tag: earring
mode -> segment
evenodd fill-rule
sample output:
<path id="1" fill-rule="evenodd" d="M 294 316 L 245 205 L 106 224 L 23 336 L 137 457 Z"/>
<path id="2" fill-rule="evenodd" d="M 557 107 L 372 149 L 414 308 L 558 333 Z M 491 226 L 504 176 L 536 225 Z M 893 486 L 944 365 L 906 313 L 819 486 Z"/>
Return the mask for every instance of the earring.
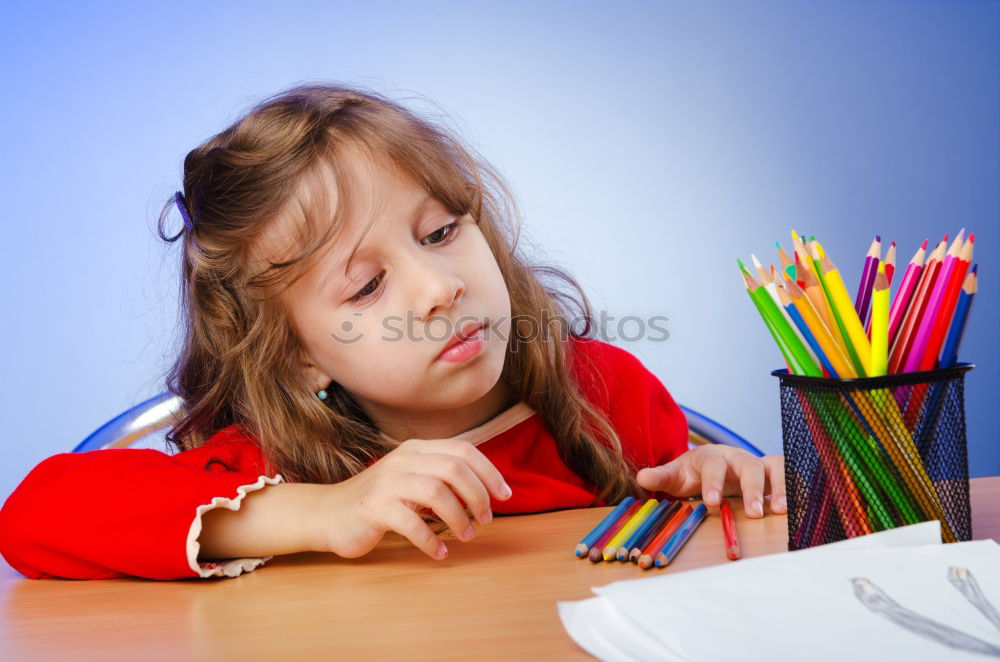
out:
<path id="1" fill-rule="evenodd" d="M 324 389 L 316 393 L 317 397 L 324 402 L 327 398 L 327 391 Z"/>

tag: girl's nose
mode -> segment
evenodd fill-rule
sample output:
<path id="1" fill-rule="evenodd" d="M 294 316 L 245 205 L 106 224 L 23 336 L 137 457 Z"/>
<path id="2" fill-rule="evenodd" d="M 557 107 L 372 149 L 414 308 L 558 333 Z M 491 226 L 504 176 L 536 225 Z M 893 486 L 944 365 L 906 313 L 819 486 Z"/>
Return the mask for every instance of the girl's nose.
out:
<path id="1" fill-rule="evenodd" d="M 425 321 L 436 314 L 445 314 L 465 292 L 464 282 L 455 272 L 449 264 L 431 257 L 426 257 L 416 263 L 413 279 L 410 286 L 415 293 L 414 298 L 414 312 L 420 319 Z"/>

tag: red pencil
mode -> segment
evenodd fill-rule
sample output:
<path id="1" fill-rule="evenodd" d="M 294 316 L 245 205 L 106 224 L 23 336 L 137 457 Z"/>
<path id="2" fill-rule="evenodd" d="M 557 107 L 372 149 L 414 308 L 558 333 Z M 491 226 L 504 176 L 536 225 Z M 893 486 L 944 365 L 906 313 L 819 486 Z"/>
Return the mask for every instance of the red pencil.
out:
<path id="1" fill-rule="evenodd" d="M 660 532 L 649 544 L 640 556 L 638 561 L 638 565 L 645 570 L 653 566 L 654 558 L 660 551 L 673 534 L 677 531 L 693 509 L 690 504 L 685 504 L 666 524 Z"/>
<path id="2" fill-rule="evenodd" d="M 886 276 L 890 285 L 891 285 L 895 269 L 896 261 L 896 243 L 894 240 L 887 251 L 885 261 L 884 259 Z"/>
<path id="3" fill-rule="evenodd" d="M 910 261 L 904 273 L 903 278 L 891 305 L 889 327 L 889 344 L 891 347 L 900 324 L 904 317 L 924 266 L 927 242 L 926 238 Z"/>
<path id="4" fill-rule="evenodd" d="M 970 234 L 964 245 L 954 265 L 950 280 L 946 285 L 942 301 L 932 327 L 930 336 L 923 356 L 920 361 L 918 370 L 930 370 L 936 367 L 937 359 L 952 319 L 961 289 L 968 271 L 972 259 L 975 234 Z"/>
<path id="5" fill-rule="evenodd" d="M 641 506 L 641 503 L 637 500 L 630 505 L 629 507 L 591 548 L 588 554 L 588 558 L 593 562 L 598 562 L 603 561 L 603 551 L 604 547 Z"/>
<path id="6" fill-rule="evenodd" d="M 931 254 L 922 272 L 900 330 L 896 337 L 892 347 L 888 370 L 888 374 L 896 374 L 900 372 L 914 340 L 918 327 L 937 277 L 947 246 L 947 234 Z"/>
<path id="7" fill-rule="evenodd" d="M 723 499 L 720 505 L 720 511 L 725 538 L 726 549 L 727 557 L 731 560 L 738 560 L 742 555 L 736 529 L 734 516 L 730 505 L 727 499 Z"/>

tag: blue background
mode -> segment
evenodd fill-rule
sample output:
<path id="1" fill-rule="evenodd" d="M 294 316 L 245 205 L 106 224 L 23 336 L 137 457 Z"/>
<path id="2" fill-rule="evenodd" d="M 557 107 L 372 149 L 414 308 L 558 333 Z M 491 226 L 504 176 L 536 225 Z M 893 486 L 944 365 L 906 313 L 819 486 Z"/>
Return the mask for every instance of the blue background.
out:
<path id="1" fill-rule="evenodd" d="M 1000 11 L 993 2 L 615 2 L 480 2 L 249 2 L 37 3 L 6 6 L 0 30 L 0 131 L 5 157 L 0 164 L 4 261 L 10 285 L 2 314 L 4 439 L 0 457 L 0 498 L 5 498 L 30 469 L 50 454 L 66 451 L 114 414 L 163 389 L 163 375 L 177 349 L 177 248 L 160 243 L 152 231 L 159 207 L 179 187 L 182 158 L 196 144 L 222 129 L 260 98 L 296 83 L 329 79 L 368 86 L 443 120 L 506 174 L 525 213 L 524 235 L 538 255 L 573 272 L 605 315 L 668 316 L 667 342 L 615 342 L 639 356 L 682 402 L 724 422 L 769 452 L 781 452 L 778 384 L 768 373 L 783 361 L 740 284 L 734 260 L 752 253 L 772 262 L 774 240 L 789 244 L 789 229 L 817 235 L 854 289 L 872 235 L 899 242 L 899 275 L 919 243 L 967 227 L 974 232 L 982 282 L 960 356 L 977 364 L 966 383 L 971 474 L 999 475 L 997 233 L 1000 216 L 998 103 Z"/>

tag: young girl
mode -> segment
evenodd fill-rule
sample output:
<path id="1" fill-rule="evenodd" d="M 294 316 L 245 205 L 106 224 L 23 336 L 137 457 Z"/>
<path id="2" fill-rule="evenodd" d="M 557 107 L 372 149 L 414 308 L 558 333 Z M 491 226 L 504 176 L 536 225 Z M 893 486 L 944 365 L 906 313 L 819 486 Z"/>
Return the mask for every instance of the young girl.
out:
<path id="1" fill-rule="evenodd" d="M 183 192 L 175 197 L 186 227 L 173 238 L 162 233 L 169 204 L 160 216 L 160 237 L 183 242 L 182 288 L 186 327 L 183 349 L 168 379 L 169 389 L 183 397 L 184 407 L 168 438 L 182 452 L 172 455 L 140 448 L 53 455 L 31 471 L 0 510 L 0 551 L 13 568 L 29 577 L 106 578 L 131 575 L 159 579 L 239 575 L 280 554 L 317 550 L 355 558 L 369 552 L 388 530 L 398 532 L 433 559 L 446 559 L 448 548 L 430 524 L 438 520 L 466 542 L 497 513 L 523 513 L 611 504 L 628 495 L 700 496 L 716 507 L 723 493 L 742 492 L 748 516 L 762 517 L 766 492 L 773 512 L 785 512 L 782 459 L 716 445 L 687 450 L 687 428 L 682 413 L 660 381 L 628 352 L 592 337 L 590 304 L 574 280 L 557 269 L 530 266 L 517 250 L 516 209 L 499 175 L 446 131 L 380 95 L 334 85 L 295 87 L 265 100 L 230 127 L 186 155 Z M 578 298 L 545 281 L 569 282 Z M 575 308 L 583 328 L 566 323 Z"/>

